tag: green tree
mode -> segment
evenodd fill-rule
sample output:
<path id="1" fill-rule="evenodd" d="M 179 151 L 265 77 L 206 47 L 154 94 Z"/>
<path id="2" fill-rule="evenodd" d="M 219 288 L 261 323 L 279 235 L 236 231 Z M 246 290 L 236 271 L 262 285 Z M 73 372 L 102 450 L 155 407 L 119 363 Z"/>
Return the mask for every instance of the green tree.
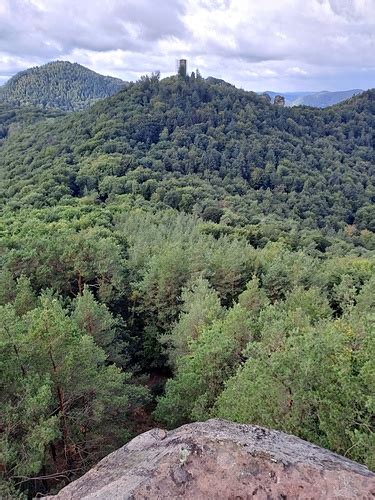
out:
<path id="1" fill-rule="evenodd" d="M 373 428 L 372 420 L 373 401 L 371 385 L 374 375 L 370 360 L 373 352 L 373 322 L 354 316 L 330 322 L 325 320 L 313 326 L 309 321 L 297 328 L 294 320 L 294 330 L 283 331 L 282 318 L 276 320 L 274 331 L 279 337 L 264 335 L 262 341 L 249 346 L 247 353 L 249 359 L 227 383 L 224 390 L 217 400 L 213 414 L 219 417 L 278 428 L 284 430 L 373 466 Z M 264 327 L 266 333 L 273 326 L 268 323 Z"/>
<path id="2" fill-rule="evenodd" d="M 244 348 L 253 338 L 250 319 L 247 311 L 238 305 L 231 309 L 223 320 L 216 320 L 210 325 L 203 328 L 197 339 L 190 342 L 188 354 L 178 360 L 175 378 L 168 380 L 166 387 L 165 396 L 159 399 L 157 407 L 154 414 L 156 418 L 164 422 L 171 427 L 194 420 L 200 420 L 209 418 L 210 410 L 223 387 L 225 380 L 233 374 L 236 368 L 241 362 L 242 358 L 241 353 Z"/>
<path id="3" fill-rule="evenodd" d="M 15 289 L 16 294 L 14 300 L 14 305 L 16 313 L 21 316 L 36 307 L 37 303 L 37 298 L 35 293 L 31 285 L 30 279 L 22 275 L 17 281 Z"/>
<path id="4" fill-rule="evenodd" d="M 72 318 L 77 324 L 80 330 L 88 335 L 92 336 L 96 344 L 106 350 L 113 343 L 116 333 L 117 322 L 110 312 L 105 304 L 101 304 L 96 301 L 92 293 L 86 285 L 82 293 L 73 301 L 74 309 L 72 314 Z"/>
<path id="5" fill-rule="evenodd" d="M 172 365 L 175 366 L 179 358 L 188 354 L 190 350 L 190 343 L 198 338 L 203 329 L 213 323 L 213 321 L 222 317 L 224 313 L 218 294 L 212 288 L 207 280 L 201 277 L 192 283 L 191 287 L 187 287 L 182 291 L 181 300 L 183 302 L 179 319 L 176 323 L 170 335 L 165 335 L 162 342 L 169 345 L 168 351 L 169 359 Z"/>
<path id="6" fill-rule="evenodd" d="M 81 329 L 73 317 L 68 315 L 57 299 L 46 295 L 41 298 L 41 305 L 19 318 L 12 305 L 3 306 L 1 327 L 2 369 L 6 383 L 1 392 L 1 418 L 4 428 L 2 435 L 2 453 L 6 475 L 11 480 L 21 476 L 33 476 L 43 469 L 48 473 L 72 474 L 72 470 L 86 466 L 117 444 L 124 442 L 129 435 L 128 419 L 133 408 L 140 404 L 146 394 L 142 387 L 136 387 L 131 382 L 129 373 L 124 373 L 114 365 L 108 365 L 106 353 L 95 343 L 94 338 Z"/>

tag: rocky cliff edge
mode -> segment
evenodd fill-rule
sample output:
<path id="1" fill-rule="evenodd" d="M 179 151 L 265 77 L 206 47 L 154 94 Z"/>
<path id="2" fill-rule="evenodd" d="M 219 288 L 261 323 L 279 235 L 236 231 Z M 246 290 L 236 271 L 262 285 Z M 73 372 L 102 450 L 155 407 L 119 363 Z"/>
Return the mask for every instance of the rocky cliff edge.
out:
<path id="1" fill-rule="evenodd" d="M 133 500 L 186 498 L 195 500 L 210 499 L 246 500 L 250 499 L 279 500 L 306 499 L 375 499 L 375 475 L 363 466 L 291 435 L 251 425 L 242 425 L 220 420 L 210 420 L 206 422 L 189 424 L 169 432 L 159 429 L 154 429 L 140 435 L 118 450 L 109 455 L 82 477 L 63 488 L 57 496 L 47 498 L 56 500 L 89 499 L 129 499 Z"/>

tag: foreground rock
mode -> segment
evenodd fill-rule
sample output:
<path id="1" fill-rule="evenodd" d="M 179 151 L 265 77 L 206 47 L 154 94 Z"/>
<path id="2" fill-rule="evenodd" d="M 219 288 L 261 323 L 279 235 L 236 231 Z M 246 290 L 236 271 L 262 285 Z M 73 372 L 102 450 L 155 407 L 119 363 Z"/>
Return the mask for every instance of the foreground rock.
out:
<path id="1" fill-rule="evenodd" d="M 84 476 L 66 487 L 56 497 L 48 497 L 60 500 L 77 499 L 173 499 L 181 497 L 194 500 L 205 499 L 268 499 L 288 500 L 295 499 L 371 499 L 375 494 L 375 475 L 365 467 L 290 435 L 254 426 L 236 424 L 220 420 L 211 420 L 206 422 L 186 425 L 170 432 L 155 429 L 138 436 L 125 446 L 105 458 Z"/>

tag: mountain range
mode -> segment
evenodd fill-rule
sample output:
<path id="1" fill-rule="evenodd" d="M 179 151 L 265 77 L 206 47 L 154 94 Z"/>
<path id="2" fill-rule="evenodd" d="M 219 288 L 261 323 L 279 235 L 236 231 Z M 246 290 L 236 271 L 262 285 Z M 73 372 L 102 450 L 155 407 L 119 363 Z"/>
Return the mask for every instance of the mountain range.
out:
<path id="1" fill-rule="evenodd" d="M 59 109 L 65 111 L 75 111 L 85 109 L 100 99 L 113 95 L 128 84 L 120 79 L 101 75 L 79 64 L 62 61 L 54 61 L 38 67 L 31 68 L 16 74 L 0 87 L 0 102 L 13 105 L 30 106 Z M 349 90 L 331 92 L 327 91 L 313 92 L 279 92 L 265 91 L 273 100 L 276 95 L 284 95 L 286 106 L 295 106 L 302 105 L 322 108 L 336 104 L 362 92 L 361 88 Z M 207 81 L 213 83 L 229 84 L 223 80 L 208 76 Z"/>
<path id="2" fill-rule="evenodd" d="M 270 96 L 272 100 L 278 95 L 283 95 L 285 98 L 285 102 L 286 106 L 297 106 L 301 105 L 322 108 L 334 105 L 362 92 L 364 91 L 360 89 L 350 89 L 352 90 L 336 91 L 303 92 L 284 92 L 286 93 L 269 91 L 263 92 Z"/>

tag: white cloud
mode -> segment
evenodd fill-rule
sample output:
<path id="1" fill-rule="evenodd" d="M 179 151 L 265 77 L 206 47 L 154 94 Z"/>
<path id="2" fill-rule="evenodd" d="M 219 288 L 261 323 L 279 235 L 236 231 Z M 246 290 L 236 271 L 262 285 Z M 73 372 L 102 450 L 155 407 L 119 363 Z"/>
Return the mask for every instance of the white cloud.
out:
<path id="1" fill-rule="evenodd" d="M 295 67 L 288 68 L 286 71 L 287 74 L 294 75 L 308 75 L 308 72 L 305 70 L 297 66 L 293 66 Z"/>

